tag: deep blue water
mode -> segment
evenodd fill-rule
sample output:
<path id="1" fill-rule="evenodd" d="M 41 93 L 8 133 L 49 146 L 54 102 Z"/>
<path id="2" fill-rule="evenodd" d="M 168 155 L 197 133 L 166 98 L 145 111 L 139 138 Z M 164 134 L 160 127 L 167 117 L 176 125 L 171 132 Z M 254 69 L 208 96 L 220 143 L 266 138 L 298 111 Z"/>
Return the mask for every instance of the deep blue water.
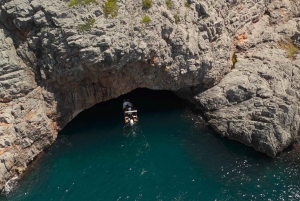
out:
<path id="1" fill-rule="evenodd" d="M 234 141 L 219 137 L 216 133 L 206 128 L 199 126 L 198 117 L 187 108 L 184 103 L 170 92 L 139 89 L 125 96 L 99 104 L 90 109 L 83 112 L 62 130 L 57 140 L 26 176 L 20 181 L 17 189 L 7 197 L 1 196 L 0 200 L 27 201 L 45 201 L 52 200 L 77 201 L 102 200 L 106 201 L 115 200 L 201 200 L 205 201 L 220 200 L 300 200 L 300 166 L 299 151 L 295 150 L 288 151 L 273 159 L 257 152 L 251 148 Z M 129 98 L 138 109 L 139 123 L 133 127 L 124 127 L 122 108 L 122 102 L 124 98 Z"/>

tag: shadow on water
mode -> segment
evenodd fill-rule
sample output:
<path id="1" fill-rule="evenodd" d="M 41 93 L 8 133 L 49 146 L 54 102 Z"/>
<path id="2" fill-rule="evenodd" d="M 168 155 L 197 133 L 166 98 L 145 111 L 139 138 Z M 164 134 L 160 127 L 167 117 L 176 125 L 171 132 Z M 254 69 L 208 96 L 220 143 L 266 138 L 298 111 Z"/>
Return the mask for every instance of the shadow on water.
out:
<path id="1" fill-rule="evenodd" d="M 69 123 L 59 134 L 61 135 L 66 133 L 66 130 L 69 134 L 67 135 L 72 135 L 72 131 L 76 131 L 80 127 L 84 127 L 90 125 L 98 124 L 102 127 L 109 126 L 112 124 L 117 124 L 120 122 L 124 122 L 124 119 L 122 107 L 123 100 L 128 99 L 131 101 L 138 110 L 138 114 L 148 114 L 176 109 L 181 109 L 185 108 L 185 103 L 178 97 L 170 91 L 160 90 L 162 91 L 157 91 L 146 89 L 136 89 L 128 94 L 120 96 L 120 97 L 107 101 L 97 104 L 91 108 L 87 109 L 82 112 Z M 108 125 L 107 122 L 111 122 Z"/>

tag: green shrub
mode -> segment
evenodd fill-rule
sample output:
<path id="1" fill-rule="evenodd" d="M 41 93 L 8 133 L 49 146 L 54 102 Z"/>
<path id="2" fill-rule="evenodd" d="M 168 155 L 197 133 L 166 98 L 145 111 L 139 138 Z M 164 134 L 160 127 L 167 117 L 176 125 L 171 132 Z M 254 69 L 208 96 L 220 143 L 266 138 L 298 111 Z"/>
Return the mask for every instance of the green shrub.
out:
<path id="1" fill-rule="evenodd" d="M 190 8 L 190 3 L 186 2 L 185 5 L 185 7 Z"/>
<path id="2" fill-rule="evenodd" d="M 147 26 L 149 24 L 151 20 L 149 16 L 145 15 L 142 20 L 142 22 L 146 24 Z"/>
<path id="3" fill-rule="evenodd" d="M 76 5 L 80 3 L 82 1 L 80 0 L 71 0 L 69 3 L 69 7 L 75 6 Z"/>
<path id="4" fill-rule="evenodd" d="M 103 9 L 106 19 L 110 14 L 112 17 L 116 17 L 118 14 L 118 7 L 116 3 L 117 3 L 117 0 L 108 0 L 108 1 L 104 3 Z"/>
<path id="5" fill-rule="evenodd" d="M 210 16 L 207 14 L 206 14 L 201 18 L 204 20 L 208 19 Z"/>
<path id="6" fill-rule="evenodd" d="M 87 20 L 87 22 L 93 25 L 95 23 L 95 19 L 93 18 L 91 18 Z"/>
<path id="7" fill-rule="evenodd" d="M 152 7 L 152 2 L 153 4 L 152 0 L 142 0 L 142 8 L 144 9 L 148 9 Z"/>
<path id="8" fill-rule="evenodd" d="M 237 61 L 237 55 L 235 54 L 233 54 L 232 59 L 231 59 L 233 64 L 232 67 L 233 68 L 234 68 Z"/>
<path id="9" fill-rule="evenodd" d="M 178 14 L 175 14 L 174 17 L 176 25 L 177 24 L 180 22 Z"/>
<path id="10" fill-rule="evenodd" d="M 288 40 L 289 41 L 281 41 L 278 43 L 279 47 L 286 51 L 288 55 L 288 57 L 292 60 L 294 59 L 294 55 L 299 51 L 299 48 L 298 47 L 294 45 L 292 41 Z"/>
<path id="11" fill-rule="evenodd" d="M 79 32 L 83 32 L 82 33 L 86 31 L 91 29 L 91 28 L 95 22 L 95 19 L 91 18 L 87 20 L 85 24 L 79 24 L 78 27 Z"/>
<path id="12" fill-rule="evenodd" d="M 99 4 L 97 0 L 84 0 L 84 4 L 96 3 L 94 4 L 98 5 Z"/>
<path id="13" fill-rule="evenodd" d="M 86 4 L 86 5 L 91 3 L 95 3 L 97 6 L 99 4 L 97 0 L 71 0 L 69 3 L 69 7 L 70 7 L 80 4 Z"/>
<path id="14" fill-rule="evenodd" d="M 166 0 L 166 4 L 169 9 L 173 8 L 172 7 L 172 1 L 170 0 Z"/>

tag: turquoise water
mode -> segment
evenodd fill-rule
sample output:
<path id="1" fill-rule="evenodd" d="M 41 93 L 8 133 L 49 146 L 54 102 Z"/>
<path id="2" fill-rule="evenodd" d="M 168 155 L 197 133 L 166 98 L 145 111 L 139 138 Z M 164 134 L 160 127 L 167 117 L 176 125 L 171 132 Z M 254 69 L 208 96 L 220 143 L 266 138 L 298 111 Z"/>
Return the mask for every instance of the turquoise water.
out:
<path id="1" fill-rule="evenodd" d="M 57 200 L 70 201 L 99 200 L 109 201 L 114 200 L 203 200 L 300 200 L 300 167 L 299 151 L 288 151 L 273 159 L 257 152 L 239 143 L 222 138 L 212 131 L 199 125 L 194 114 L 177 98 L 169 92 L 140 89 L 125 96 L 97 105 L 90 109 L 83 112 L 62 130 L 56 142 L 34 166 L 33 170 L 20 181 L 17 189 L 11 194 L 6 197 L 2 196 L 0 200 L 27 201 L 40 201 Z M 133 127 L 124 127 L 122 110 L 121 106 L 124 98 L 129 98 L 139 110 L 139 123 Z"/>

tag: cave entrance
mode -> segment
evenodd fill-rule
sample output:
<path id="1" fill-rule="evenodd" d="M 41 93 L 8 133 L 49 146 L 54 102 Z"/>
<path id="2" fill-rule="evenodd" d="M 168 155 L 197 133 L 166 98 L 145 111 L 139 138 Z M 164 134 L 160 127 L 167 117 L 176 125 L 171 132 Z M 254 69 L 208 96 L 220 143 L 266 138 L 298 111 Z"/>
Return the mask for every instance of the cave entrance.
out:
<path id="1" fill-rule="evenodd" d="M 114 124 L 124 124 L 124 117 L 122 107 L 123 100 L 129 99 L 138 110 L 139 121 L 143 121 L 143 115 L 152 115 L 156 118 L 160 118 L 158 114 L 165 111 L 174 110 L 181 110 L 187 106 L 186 102 L 180 98 L 171 91 L 165 90 L 152 90 L 145 88 L 140 88 L 134 90 L 131 92 L 116 98 L 103 102 L 97 104 L 90 108 L 83 111 L 79 114 L 70 122 L 66 126 L 58 135 L 68 133 L 68 135 L 76 130 L 80 130 L 80 127 L 84 125 L 85 128 L 88 125 L 103 124 L 105 121 L 105 126 L 109 126 L 115 127 Z"/>

